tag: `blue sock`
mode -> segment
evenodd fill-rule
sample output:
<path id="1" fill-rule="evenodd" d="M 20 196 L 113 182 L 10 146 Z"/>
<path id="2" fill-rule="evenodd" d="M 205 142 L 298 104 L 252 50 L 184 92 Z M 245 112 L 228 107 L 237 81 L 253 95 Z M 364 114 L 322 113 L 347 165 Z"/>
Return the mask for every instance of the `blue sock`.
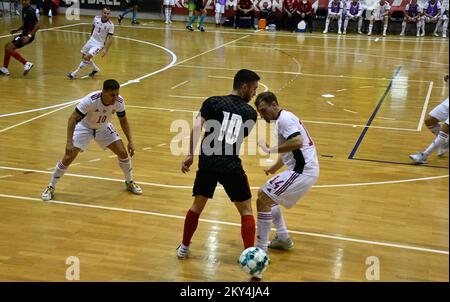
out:
<path id="1" fill-rule="evenodd" d="M 119 16 L 123 17 L 126 16 L 129 12 L 130 11 L 126 10 Z"/>
<path id="2" fill-rule="evenodd" d="M 137 17 L 137 11 L 133 11 L 132 20 L 134 20 L 135 21 Z"/>
<path id="3" fill-rule="evenodd" d="M 202 28 L 203 26 L 203 22 L 205 18 L 205 16 L 206 15 L 202 14 L 200 20 L 200 22 L 199 27 Z"/>
<path id="4" fill-rule="evenodd" d="M 188 26 L 192 26 L 192 25 L 195 21 L 197 18 L 197 17 L 195 14 L 191 19 L 188 25 Z"/>

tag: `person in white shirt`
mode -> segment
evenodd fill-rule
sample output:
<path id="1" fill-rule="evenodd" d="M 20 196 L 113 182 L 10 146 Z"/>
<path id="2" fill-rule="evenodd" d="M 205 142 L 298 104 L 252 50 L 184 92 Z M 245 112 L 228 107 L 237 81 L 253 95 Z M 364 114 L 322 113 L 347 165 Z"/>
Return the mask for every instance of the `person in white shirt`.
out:
<path id="1" fill-rule="evenodd" d="M 363 11 L 359 0 L 352 0 L 351 2 L 347 4 L 346 11 L 347 9 L 346 17 L 344 23 L 344 27 L 343 34 L 346 34 L 347 27 L 349 21 L 357 21 L 358 23 L 358 34 L 362 34 L 361 27 L 362 29 L 362 24 L 363 20 L 362 15 Z"/>
<path id="2" fill-rule="evenodd" d="M 92 77 L 100 71 L 97 65 L 94 63 L 93 58 L 101 52 L 102 57 L 107 54 L 112 43 L 112 39 L 114 32 L 114 25 L 110 18 L 111 10 L 108 8 L 104 8 L 102 11 L 102 16 L 96 16 L 94 19 L 92 28 L 91 32 L 91 36 L 87 43 L 84 45 L 81 51 L 82 55 L 82 60 L 80 64 L 76 70 L 72 72 L 67 75 L 69 79 L 74 79 L 77 73 L 84 68 L 89 65 L 93 68 L 92 72 L 88 75 Z"/>
<path id="3" fill-rule="evenodd" d="M 432 23 L 436 24 L 434 30 L 433 35 L 437 36 L 438 24 L 438 23 L 441 18 L 441 5 L 439 1 L 437 0 L 428 0 L 424 6 L 423 10 L 422 23 L 421 27 L 422 29 L 422 35 L 420 36 L 425 36 L 425 27 L 426 23 Z"/>
<path id="4" fill-rule="evenodd" d="M 390 6 L 388 2 L 385 0 L 381 0 L 376 3 L 370 19 L 370 21 L 368 35 L 369 37 L 372 33 L 373 25 L 375 21 L 383 21 L 383 36 L 386 36 L 388 25 Z"/>
<path id="5" fill-rule="evenodd" d="M 125 176 L 125 182 L 127 190 L 138 195 L 142 194 L 142 189 L 132 180 L 132 174 L 131 157 L 134 155 L 135 149 L 132 138 L 131 131 L 125 112 L 125 103 L 123 98 L 119 94 L 120 84 L 115 80 L 110 79 L 104 82 L 102 91 L 96 91 L 83 98 L 69 118 L 67 128 L 67 140 L 65 154 L 61 160 L 57 163 L 50 182 L 41 195 L 42 201 L 48 201 L 53 199 L 56 185 L 80 152 L 85 151 L 91 140 L 95 140 L 102 149 L 108 148 L 118 157 L 119 165 Z M 128 140 L 128 145 L 126 149 L 119 135 L 114 128 L 110 120 L 113 114 L 117 115 L 119 119 L 121 127 Z"/>
<path id="6" fill-rule="evenodd" d="M 278 146 L 269 147 L 265 141 L 261 140 L 257 143 L 265 153 L 279 153 L 279 159 L 273 166 L 265 170 L 266 175 L 274 174 L 286 164 L 287 169 L 273 177 L 259 190 L 257 202 L 258 217 L 257 222 L 257 241 L 256 246 L 266 251 L 268 247 L 275 249 L 291 249 L 294 243 L 288 234 L 286 226 L 281 210 L 280 205 L 288 209 L 295 205 L 312 187 L 316 182 L 319 176 L 319 166 L 316 147 L 304 125 L 294 114 L 281 108 L 275 95 L 271 92 L 263 92 L 257 96 L 255 103 L 256 108 L 262 118 L 267 122 L 276 121 L 276 134 L 278 138 Z M 269 236 L 273 219 L 276 230 L 276 237 L 268 244 Z"/>
<path id="7" fill-rule="evenodd" d="M 327 19 L 326 20 L 325 29 L 323 32 L 324 34 L 328 33 L 328 31 L 329 25 L 332 20 L 337 20 L 338 24 L 338 34 L 341 34 L 342 18 L 343 13 L 344 9 L 343 6 L 343 2 L 339 0 L 333 0 L 329 2 Z"/>
<path id="8" fill-rule="evenodd" d="M 413 22 L 416 23 L 417 31 L 416 35 L 420 37 L 420 32 L 422 21 L 422 16 L 423 10 L 421 6 L 417 1 L 418 0 L 412 0 L 405 6 L 404 13 L 404 18 L 402 24 L 402 29 L 400 35 L 400 36 L 404 36 L 407 25 L 407 23 Z M 424 30 L 423 33 L 424 35 Z"/>
<path id="9" fill-rule="evenodd" d="M 438 35 L 437 31 L 441 26 L 442 25 L 442 37 L 445 38 L 447 37 L 447 32 L 449 20 L 449 4 L 447 1 L 447 4 L 437 24 L 435 29 L 434 36 L 439 36 L 439 33 Z"/>

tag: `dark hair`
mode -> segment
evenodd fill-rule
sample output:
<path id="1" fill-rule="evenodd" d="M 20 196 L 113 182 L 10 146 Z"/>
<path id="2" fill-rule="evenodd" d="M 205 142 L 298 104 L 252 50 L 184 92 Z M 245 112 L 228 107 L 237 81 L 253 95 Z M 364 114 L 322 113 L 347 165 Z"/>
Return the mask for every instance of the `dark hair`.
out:
<path id="1" fill-rule="evenodd" d="M 105 6 L 105 8 L 104 6 L 102 10 L 106 9 L 107 10 L 111 11 L 111 8 L 109 6 Z"/>
<path id="2" fill-rule="evenodd" d="M 110 80 L 106 80 L 103 84 L 103 90 L 108 91 L 112 90 L 116 90 L 120 88 L 120 85 L 116 80 L 112 79 L 108 79 Z"/>
<path id="3" fill-rule="evenodd" d="M 253 82 L 261 80 L 260 79 L 260 77 L 254 72 L 249 70 L 243 69 L 237 72 L 234 78 L 233 87 L 234 90 L 240 89 L 244 84 Z"/>
<path id="4" fill-rule="evenodd" d="M 263 92 L 259 94 L 258 95 L 255 102 L 255 106 L 257 107 L 262 103 L 264 102 L 265 104 L 270 105 L 274 102 L 278 105 L 278 101 L 276 95 L 273 93 L 269 91 L 265 92 Z"/>

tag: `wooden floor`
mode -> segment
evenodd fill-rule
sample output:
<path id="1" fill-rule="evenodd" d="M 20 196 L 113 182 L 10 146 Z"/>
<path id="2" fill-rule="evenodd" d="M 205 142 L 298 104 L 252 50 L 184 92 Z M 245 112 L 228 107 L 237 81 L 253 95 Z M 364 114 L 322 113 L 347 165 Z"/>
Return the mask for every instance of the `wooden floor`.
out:
<path id="1" fill-rule="evenodd" d="M 238 213 L 220 188 L 207 206 L 192 241 L 189 261 L 177 261 L 175 250 L 181 240 L 185 213 L 192 203 L 191 190 L 196 170 L 185 176 L 180 171 L 181 156 L 172 155 L 170 145 L 176 133 L 169 130 L 175 120 L 191 121 L 206 96 L 229 94 L 235 72 L 242 68 L 253 69 L 261 75 L 261 91 L 268 89 L 277 93 L 283 107 L 303 119 L 318 148 L 321 173 L 318 183 L 294 208 L 283 212 L 296 247 L 288 252 L 270 252 L 272 261 L 264 277 L 264 281 L 366 281 L 367 257 L 374 256 L 380 260 L 380 281 L 449 281 L 449 200 L 448 157 L 431 156 L 427 166 L 412 166 L 407 155 L 427 148 L 433 137 L 421 122 L 421 117 L 448 96 L 448 84 L 441 79 L 448 71 L 449 40 L 438 38 L 349 36 L 255 32 L 206 26 L 207 33 L 187 32 L 181 22 L 168 27 L 156 20 L 138 27 L 117 26 L 113 46 L 105 58 L 95 58 L 101 72 L 97 77 L 70 81 L 64 75 L 79 65 L 81 48 L 89 37 L 91 16 L 71 23 L 58 16 L 51 25 L 43 18 L 43 27 L 32 44 L 19 51 L 36 65 L 26 78 L 22 77 L 22 66 L 12 58 L 10 66 L 11 77 L 0 77 L 0 281 L 66 281 L 66 257 L 75 256 L 80 259 L 81 281 L 245 281 L 249 279 L 238 267 L 236 260 L 242 249 Z M 122 88 L 137 150 L 133 160 L 134 177 L 144 190 L 144 196 L 132 196 L 125 191 L 122 172 L 110 151 L 103 151 L 94 143 L 78 158 L 58 185 L 54 203 L 41 203 L 40 194 L 50 180 L 51 170 L 64 152 L 67 120 L 75 106 L 67 103 L 100 88 L 103 81 L 109 77 L 128 84 Z M 266 180 L 261 164 L 271 164 L 264 155 L 249 155 L 242 156 L 254 194 Z M 2 45 L 11 39 L 9 31 L 20 24 L 19 18 L 0 19 L 0 39 Z M 255 135 L 244 148 L 256 143 Z M 257 132 L 264 134 L 263 122 Z M 371 126 L 362 134 L 368 122 Z M 44 109 L 27 113 L 22 111 Z"/>

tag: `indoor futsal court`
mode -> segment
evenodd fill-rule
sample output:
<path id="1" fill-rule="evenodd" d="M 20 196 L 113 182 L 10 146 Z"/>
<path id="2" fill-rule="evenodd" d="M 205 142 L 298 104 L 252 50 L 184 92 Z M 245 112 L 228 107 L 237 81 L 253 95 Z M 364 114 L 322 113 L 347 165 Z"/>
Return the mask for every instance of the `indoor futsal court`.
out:
<path id="1" fill-rule="evenodd" d="M 186 22 L 176 21 L 168 26 L 162 19 L 140 19 L 141 24 L 131 26 L 128 18 L 120 27 L 117 23 L 117 11 L 113 11 L 111 19 L 115 26 L 113 42 L 107 55 L 94 58 L 101 71 L 93 77 L 87 77 L 88 69 L 81 71 L 74 81 L 65 76 L 80 63 L 80 50 L 89 38 L 93 16 L 81 16 L 80 20 L 67 20 L 63 13 L 53 16 L 51 24 L 46 16 L 40 17 L 41 27 L 34 42 L 19 51 L 35 65 L 26 77 L 22 76 L 23 66 L 12 58 L 9 69 L 11 76 L 0 76 L 0 281 L 67 281 L 66 272 L 74 256 L 80 261 L 80 281 L 250 281 L 236 262 L 243 249 L 239 215 L 223 189 L 219 186 L 202 214 L 190 247 L 192 255 L 185 261 L 178 260 L 176 250 L 182 238 L 185 215 L 193 201 L 192 188 L 198 163 L 197 155 L 189 173 L 183 174 L 180 168 L 184 156 L 171 151 L 189 143 L 189 132 L 181 132 L 177 125 L 188 123 L 190 127 L 205 98 L 231 93 L 234 74 L 243 68 L 255 71 L 261 78 L 257 92 L 272 91 L 277 95 L 282 108 L 296 114 L 307 128 L 316 145 L 321 174 L 315 186 L 290 210 L 282 210 L 295 247 L 288 251 L 270 250 L 270 262 L 262 281 L 368 281 L 367 272 L 375 262 L 379 265 L 379 281 L 449 281 L 449 153 L 442 157 L 432 154 L 425 165 L 415 165 L 408 156 L 427 147 L 434 139 L 423 122 L 429 112 L 448 97 L 449 83 L 442 80 L 449 71 L 449 42 L 444 38 L 389 35 L 338 35 L 334 32 L 293 33 L 219 27 L 205 22 L 205 32 L 186 30 Z M 127 193 L 116 155 L 92 142 L 77 158 L 59 182 L 53 200 L 43 203 L 41 195 L 65 149 L 68 119 L 80 99 L 93 91 L 100 90 L 106 79 L 115 79 L 121 84 L 120 93 L 124 100 L 136 150 L 132 159 L 134 179 L 144 191 L 140 196 Z M 257 191 L 268 179 L 263 170 L 274 162 L 274 157 L 260 152 L 255 146 L 259 138 L 270 138 L 269 126 L 258 116 L 258 124 L 243 145 L 241 158 L 253 193 L 252 205 L 255 217 Z M 2 46 L 11 40 L 10 30 L 21 25 L 21 16 L 5 16 L 0 19 L 0 41 Z M 126 144 L 117 116 L 111 119 Z"/>

